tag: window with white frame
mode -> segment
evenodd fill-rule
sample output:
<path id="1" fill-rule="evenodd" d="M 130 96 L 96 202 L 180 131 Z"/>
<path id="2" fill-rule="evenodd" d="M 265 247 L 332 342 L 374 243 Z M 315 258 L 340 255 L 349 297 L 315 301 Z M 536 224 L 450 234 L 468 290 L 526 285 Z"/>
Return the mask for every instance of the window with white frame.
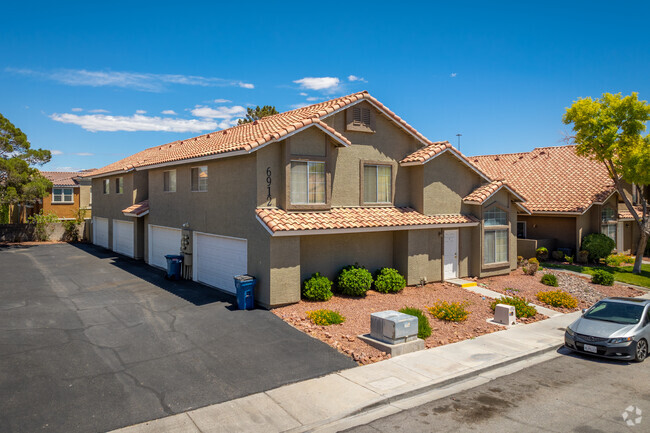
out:
<path id="1" fill-rule="evenodd" d="M 105 179 L 104 181 L 103 179 L 103 194 L 109 194 L 110 192 L 110 181 L 109 179 Z"/>
<path id="2" fill-rule="evenodd" d="M 291 204 L 326 204 L 326 183 L 325 162 L 311 161 L 291 161 L 291 173 L 290 198 Z"/>
<path id="3" fill-rule="evenodd" d="M 208 166 L 199 166 L 191 168 L 191 191 L 196 192 L 204 192 L 208 190 Z"/>
<path id="4" fill-rule="evenodd" d="M 509 232 L 507 212 L 495 206 L 489 209 L 484 212 L 484 264 L 490 264 L 503 263 L 508 261 L 508 234 Z"/>
<path id="5" fill-rule="evenodd" d="M 166 192 L 175 192 L 176 190 L 176 170 L 171 170 L 167 171 L 163 171 L 163 191 Z"/>
<path id="6" fill-rule="evenodd" d="M 119 177 L 117 178 L 116 179 L 116 193 L 118 194 L 122 194 L 123 192 L 123 177 Z"/>
<path id="7" fill-rule="evenodd" d="M 363 181 L 364 185 L 364 203 L 391 203 L 392 199 L 392 167 L 389 165 L 364 165 Z"/>
<path id="8" fill-rule="evenodd" d="M 604 207 L 601 211 L 601 233 L 607 235 L 616 242 L 616 232 L 617 222 L 615 213 L 613 209 L 609 207 Z"/>
<path id="9" fill-rule="evenodd" d="M 73 188 L 53 188 L 52 193 L 52 203 L 74 203 L 73 196 Z"/>

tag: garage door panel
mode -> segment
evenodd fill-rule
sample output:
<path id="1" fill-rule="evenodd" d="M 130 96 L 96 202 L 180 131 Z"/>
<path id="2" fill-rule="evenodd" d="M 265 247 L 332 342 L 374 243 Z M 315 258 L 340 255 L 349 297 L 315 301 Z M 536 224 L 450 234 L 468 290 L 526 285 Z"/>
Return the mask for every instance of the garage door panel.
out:
<path id="1" fill-rule="evenodd" d="M 165 255 L 175 254 L 179 254 L 181 242 L 181 230 L 179 229 L 168 227 L 149 225 L 149 265 L 156 266 L 165 269 L 167 265 L 166 262 Z"/>
<path id="2" fill-rule="evenodd" d="M 105 248 L 109 248 L 108 241 L 108 227 L 109 229 L 108 218 L 94 217 L 93 228 L 93 242 L 94 244 Z"/>
<path id="3" fill-rule="evenodd" d="M 247 273 L 247 241 L 243 239 L 196 233 L 196 252 L 195 261 L 197 281 L 213 286 L 231 293 L 235 292 L 233 276 Z"/>
<path id="4" fill-rule="evenodd" d="M 113 220 L 113 251 L 130 257 L 134 257 L 134 223 L 129 221 Z"/>

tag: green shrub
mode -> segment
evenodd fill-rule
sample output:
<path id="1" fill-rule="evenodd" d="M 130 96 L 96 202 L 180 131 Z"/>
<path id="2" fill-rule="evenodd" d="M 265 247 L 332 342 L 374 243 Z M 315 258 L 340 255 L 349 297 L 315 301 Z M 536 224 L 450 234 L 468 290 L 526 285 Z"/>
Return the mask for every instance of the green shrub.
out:
<path id="1" fill-rule="evenodd" d="M 551 274 L 544 274 L 541 279 L 541 283 L 548 286 L 558 287 L 558 283 L 557 278 L 555 275 Z"/>
<path id="2" fill-rule="evenodd" d="M 39 214 L 36 214 L 28 218 L 29 223 L 34 224 L 34 236 L 37 241 L 47 241 L 52 233 L 54 229 L 52 224 L 59 221 L 58 217 L 54 213 L 44 214 L 43 213 L 42 209 Z"/>
<path id="3" fill-rule="evenodd" d="M 335 311 L 331 310 L 323 309 L 319 309 L 321 310 L 307 311 L 307 318 L 313 323 L 317 325 L 324 326 L 328 326 L 334 324 L 339 324 L 344 322 L 345 318 L 339 313 Z"/>
<path id="4" fill-rule="evenodd" d="M 570 264 L 573 264 L 574 259 L 573 256 L 565 256 L 564 259 L 566 261 Z"/>
<path id="5" fill-rule="evenodd" d="M 523 267 L 523 272 L 528 275 L 535 275 L 535 274 L 539 268 L 539 261 L 535 258 L 530 258 L 527 265 Z"/>
<path id="6" fill-rule="evenodd" d="M 582 250 L 578 252 L 577 258 L 577 262 L 580 263 L 585 264 L 588 262 L 589 252 L 585 250 Z"/>
<path id="7" fill-rule="evenodd" d="M 549 255 L 548 249 L 544 247 L 539 247 L 541 248 L 537 248 L 536 253 L 536 258 L 540 261 L 544 261 L 548 259 L 548 253 Z"/>
<path id="8" fill-rule="evenodd" d="M 562 251 L 557 250 L 552 252 L 552 256 L 554 260 L 558 261 L 562 261 L 563 260 L 565 255 L 563 251 Z"/>
<path id="9" fill-rule="evenodd" d="M 406 280 L 397 270 L 390 268 L 382 268 L 377 272 L 374 285 L 375 290 L 382 293 L 395 293 L 401 291 L 406 285 Z"/>
<path id="10" fill-rule="evenodd" d="M 470 313 L 466 308 L 469 304 L 469 302 L 453 302 L 449 303 L 445 301 L 437 301 L 433 307 L 427 307 L 428 311 L 436 318 L 447 321 L 460 322 L 466 320 Z"/>
<path id="11" fill-rule="evenodd" d="M 615 241 L 605 234 L 595 233 L 584 237 L 582 244 L 583 250 L 588 251 L 589 259 L 590 260 L 596 263 L 610 255 L 615 246 Z"/>
<path id="12" fill-rule="evenodd" d="M 495 310 L 497 304 L 504 304 L 514 306 L 516 310 L 516 316 L 519 318 L 524 317 L 531 317 L 536 315 L 537 311 L 534 306 L 530 305 L 526 299 L 518 296 L 513 296 L 511 297 L 502 297 L 497 299 L 492 302 L 490 306 L 493 311 Z"/>
<path id="13" fill-rule="evenodd" d="M 337 289 L 343 294 L 351 296 L 365 296 L 367 291 L 371 288 L 373 281 L 371 273 L 366 269 L 357 265 L 351 265 L 342 269 L 339 274 L 337 280 Z"/>
<path id="14" fill-rule="evenodd" d="M 317 272 L 304 282 L 303 286 L 302 295 L 305 299 L 313 301 L 328 301 L 333 295 L 331 290 L 332 282 L 326 277 Z"/>
<path id="15" fill-rule="evenodd" d="M 553 290 L 555 291 L 538 292 L 536 296 L 538 300 L 548 305 L 555 307 L 576 308 L 578 302 L 576 298 L 565 292 L 561 290 Z"/>
<path id="16" fill-rule="evenodd" d="M 602 269 L 599 269 L 594 271 L 592 275 L 592 283 L 607 286 L 612 286 L 614 283 L 614 275 Z"/>
<path id="17" fill-rule="evenodd" d="M 0 205 L 0 224 L 9 224 L 9 205 L 7 204 L 4 204 Z"/>
<path id="18" fill-rule="evenodd" d="M 415 308 L 410 307 L 406 307 L 399 310 L 399 312 L 417 317 L 418 319 L 418 338 L 424 339 L 428 338 L 431 334 L 431 328 L 428 319 L 422 310 Z"/>
<path id="19" fill-rule="evenodd" d="M 634 258 L 628 255 L 622 254 L 618 254 L 614 255 L 609 255 L 605 260 L 605 261 L 608 266 L 617 267 L 624 263 L 629 264 L 634 263 Z"/>
<path id="20" fill-rule="evenodd" d="M 525 261 L 524 257 L 522 256 L 517 256 L 517 265 L 520 267 L 524 265 Z"/>

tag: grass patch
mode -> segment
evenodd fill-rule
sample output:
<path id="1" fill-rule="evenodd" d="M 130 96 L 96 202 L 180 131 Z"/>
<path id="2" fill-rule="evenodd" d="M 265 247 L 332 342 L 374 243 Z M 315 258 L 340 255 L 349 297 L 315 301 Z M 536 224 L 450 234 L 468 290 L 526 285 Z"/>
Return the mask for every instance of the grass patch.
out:
<path id="1" fill-rule="evenodd" d="M 601 269 L 613 274 L 615 281 L 650 288 L 650 264 L 643 264 L 641 274 L 635 274 L 632 272 L 633 266 L 614 267 L 606 266 L 590 266 L 572 265 L 549 263 L 544 263 L 544 266 L 548 268 L 563 269 L 593 275 L 596 270 Z"/>

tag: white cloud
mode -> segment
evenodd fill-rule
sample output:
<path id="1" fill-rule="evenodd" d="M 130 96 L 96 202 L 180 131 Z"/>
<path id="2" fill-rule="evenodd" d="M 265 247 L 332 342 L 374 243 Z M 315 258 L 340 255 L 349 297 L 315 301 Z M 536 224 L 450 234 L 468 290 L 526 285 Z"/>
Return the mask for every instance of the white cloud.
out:
<path id="1" fill-rule="evenodd" d="M 214 118 L 223 119 L 230 119 L 237 116 L 241 116 L 247 113 L 245 107 L 239 106 L 225 107 L 225 106 L 213 108 L 210 107 L 197 105 L 194 109 L 191 110 L 192 115 L 203 118 L 216 119 Z"/>
<path id="2" fill-rule="evenodd" d="M 68 166 L 64 166 L 62 167 L 55 167 L 50 171 L 63 172 L 78 172 L 82 170 L 79 168 Z"/>
<path id="3" fill-rule="evenodd" d="M 367 83 L 367 79 L 366 81 L 363 77 L 359 77 L 354 75 L 349 75 L 348 77 L 348 81 L 353 82 L 357 81 Z"/>
<path id="4" fill-rule="evenodd" d="M 340 82 L 339 78 L 333 77 L 306 77 L 301 79 L 292 81 L 295 83 L 300 84 L 301 88 L 305 89 L 316 90 L 335 91 L 338 87 Z"/>
<path id="5" fill-rule="evenodd" d="M 89 110 L 90 113 L 109 113 L 109 111 L 104 109 L 92 109 L 94 110 Z"/>
<path id="6" fill-rule="evenodd" d="M 210 87 L 237 87 L 253 89 L 255 85 L 237 80 L 230 80 L 221 78 L 174 74 L 163 74 L 110 71 L 91 71 L 83 69 L 62 69 L 44 72 L 29 69 L 5 68 L 5 71 L 21 75 L 29 76 L 56 81 L 63 84 L 73 86 L 84 86 L 99 87 L 106 86 L 132 89 L 141 91 L 156 92 L 164 91 L 170 84 Z"/>
<path id="7" fill-rule="evenodd" d="M 451 73 L 450 76 L 452 78 L 456 77 L 457 75 L 457 73 L 453 72 L 455 73 Z"/>
<path id="8" fill-rule="evenodd" d="M 163 113 L 161 114 L 170 115 L 177 115 L 177 113 L 173 110 L 165 110 L 161 112 Z"/>
<path id="9" fill-rule="evenodd" d="M 94 156 L 94 154 L 93 153 L 85 152 L 76 152 L 78 153 L 73 153 L 73 155 L 80 156 Z"/>
<path id="10" fill-rule="evenodd" d="M 305 99 L 308 101 L 317 101 L 321 99 L 322 98 L 314 97 L 309 97 Z"/>
<path id="11" fill-rule="evenodd" d="M 233 101 L 226 99 L 216 99 L 212 102 L 220 104 L 221 103 L 230 103 Z"/>
<path id="12" fill-rule="evenodd" d="M 301 91 L 300 96 L 307 96 L 308 94 L 304 92 L 302 92 Z"/>
<path id="13" fill-rule="evenodd" d="M 136 110 L 136 113 L 139 114 L 145 114 L 148 112 L 144 110 Z"/>
<path id="14" fill-rule="evenodd" d="M 59 114 L 55 113 L 50 116 L 54 121 L 63 123 L 74 124 L 80 126 L 84 129 L 92 132 L 103 131 L 154 131 L 177 132 L 200 132 L 208 130 L 215 130 L 219 128 L 223 128 L 222 123 L 218 123 L 210 119 L 189 119 L 153 117 L 136 114 L 131 116 L 115 116 L 102 114 L 84 115 L 79 115 L 67 113 Z"/>
<path id="15" fill-rule="evenodd" d="M 308 104 L 304 103 L 297 103 L 299 104 L 294 104 L 290 105 L 290 108 L 295 109 L 302 108 L 308 106 Z"/>
<path id="16" fill-rule="evenodd" d="M 58 150 L 52 150 L 50 151 L 52 155 L 62 155 L 63 153 L 62 151 Z"/>
<path id="17" fill-rule="evenodd" d="M 71 111 L 76 112 L 80 112 L 84 110 L 81 108 L 72 108 Z"/>

